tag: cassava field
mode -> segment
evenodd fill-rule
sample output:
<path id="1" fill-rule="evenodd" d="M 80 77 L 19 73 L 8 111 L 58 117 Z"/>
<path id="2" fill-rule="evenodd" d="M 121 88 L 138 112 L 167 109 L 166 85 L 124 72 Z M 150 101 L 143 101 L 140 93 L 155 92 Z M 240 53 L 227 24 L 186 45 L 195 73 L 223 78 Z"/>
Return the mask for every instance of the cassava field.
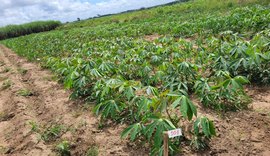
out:
<path id="1" fill-rule="evenodd" d="M 25 156 L 52 156 L 56 155 L 69 156 L 107 156 L 111 155 L 120 156 L 132 155 L 136 156 L 153 155 L 163 155 L 163 132 L 181 127 L 183 135 L 169 140 L 169 155 L 247 155 L 270 156 L 270 150 L 270 2 L 266 0 L 193 0 L 187 2 L 147 9 L 64 24 L 49 32 L 43 32 L 0 41 L 0 155 Z M 14 32 L 9 37 L 7 32 L 5 38 L 21 36 Z M 26 29 L 28 34 L 37 31 L 33 29 Z M 21 27 L 17 26 L 16 31 L 21 32 Z M 49 26 L 49 30 L 56 28 Z"/>

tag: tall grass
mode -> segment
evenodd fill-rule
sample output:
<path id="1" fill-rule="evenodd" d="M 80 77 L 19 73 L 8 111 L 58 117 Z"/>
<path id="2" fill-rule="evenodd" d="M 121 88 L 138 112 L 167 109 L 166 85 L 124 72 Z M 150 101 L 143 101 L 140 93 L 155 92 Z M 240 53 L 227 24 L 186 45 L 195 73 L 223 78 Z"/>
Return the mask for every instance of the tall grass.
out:
<path id="1" fill-rule="evenodd" d="M 26 23 L 28 24 L 16 25 L 10 25 L 0 28 L 0 40 L 16 37 L 17 37 L 34 33 L 37 33 L 52 30 L 61 25 L 61 22 L 59 21 L 35 21 L 37 22 Z"/>

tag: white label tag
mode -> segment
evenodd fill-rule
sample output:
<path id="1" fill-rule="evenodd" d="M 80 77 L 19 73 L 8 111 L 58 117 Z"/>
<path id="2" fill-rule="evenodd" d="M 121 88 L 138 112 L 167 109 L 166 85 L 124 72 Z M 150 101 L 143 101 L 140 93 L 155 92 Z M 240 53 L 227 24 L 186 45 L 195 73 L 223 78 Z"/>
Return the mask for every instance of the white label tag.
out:
<path id="1" fill-rule="evenodd" d="M 176 129 L 174 130 L 168 131 L 168 134 L 169 138 L 173 138 L 178 136 L 182 136 L 182 132 L 181 129 Z"/>

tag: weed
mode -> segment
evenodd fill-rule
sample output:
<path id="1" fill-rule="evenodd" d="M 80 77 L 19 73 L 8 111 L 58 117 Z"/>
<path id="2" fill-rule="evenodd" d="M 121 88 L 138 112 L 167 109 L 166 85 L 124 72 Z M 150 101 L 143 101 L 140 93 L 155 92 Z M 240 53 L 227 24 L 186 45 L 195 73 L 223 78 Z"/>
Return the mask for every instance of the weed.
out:
<path id="1" fill-rule="evenodd" d="M 87 154 L 87 156 L 98 156 L 99 152 L 98 147 L 96 146 L 92 146 L 88 149 Z"/>
<path id="2" fill-rule="evenodd" d="M 24 75 L 29 71 L 27 69 L 19 68 L 17 69 L 18 73 L 21 73 L 19 74 Z"/>
<path id="3" fill-rule="evenodd" d="M 232 6 L 235 5 L 231 2 L 230 2 L 227 4 L 228 8 L 234 7 Z"/>
<path id="4" fill-rule="evenodd" d="M 82 109 L 86 111 L 91 110 L 93 110 L 95 106 L 95 104 L 93 103 L 88 102 L 84 104 Z"/>
<path id="5" fill-rule="evenodd" d="M 0 145 L 0 154 L 6 154 L 6 153 L 8 150 L 9 149 L 5 147 Z"/>
<path id="6" fill-rule="evenodd" d="M 46 142 L 53 141 L 54 141 L 62 135 L 60 134 L 62 134 L 66 131 L 68 130 L 62 125 L 60 125 L 54 124 L 49 127 L 45 128 L 43 127 L 45 126 L 41 126 L 37 124 L 37 123 L 33 121 L 29 121 L 28 123 L 31 127 L 31 131 L 35 132 L 40 134 L 40 138 L 44 141 Z"/>
<path id="7" fill-rule="evenodd" d="M 77 128 L 87 127 L 85 126 L 87 126 L 87 122 L 85 120 L 81 120 L 78 125 Z"/>
<path id="8" fill-rule="evenodd" d="M 39 125 L 35 122 L 33 121 L 29 121 L 28 124 L 31 125 L 31 131 L 38 132 L 39 130 Z"/>
<path id="9" fill-rule="evenodd" d="M 26 89 L 20 89 L 19 92 L 18 90 L 16 94 L 22 96 L 32 96 L 33 94 L 30 90 Z"/>
<path id="10" fill-rule="evenodd" d="M 12 70 L 11 69 L 10 67 L 6 67 L 0 72 L 3 73 L 7 73 Z"/>
<path id="11" fill-rule="evenodd" d="M 0 67 L 5 65 L 6 64 L 2 61 L 0 61 Z"/>
<path id="12" fill-rule="evenodd" d="M 3 81 L 7 79 L 7 77 L 0 77 L 0 81 Z"/>
<path id="13" fill-rule="evenodd" d="M 55 75 L 51 75 L 53 76 L 47 76 L 43 77 L 43 80 L 50 81 L 58 81 L 59 79 L 60 78 Z"/>
<path id="14" fill-rule="evenodd" d="M 63 156 L 70 156 L 71 155 L 70 150 L 70 143 L 67 141 L 63 141 L 57 145 L 56 148 L 60 155 Z"/>
<path id="15" fill-rule="evenodd" d="M 6 117 L 5 118 L 6 114 L 7 113 L 1 112 L 0 112 L 0 121 L 3 121 Z"/>
<path id="16" fill-rule="evenodd" d="M 103 129 L 105 126 L 106 125 L 102 122 L 104 121 L 100 121 L 98 124 L 98 129 Z"/>
<path id="17" fill-rule="evenodd" d="M 45 141 L 46 142 L 52 141 L 56 139 L 61 136 L 61 135 L 64 131 L 65 128 L 61 125 L 54 125 L 46 129 L 41 134 L 41 139 Z"/>
<path id="18" fill-rule="evenodd" d="M 80 111 L 74 111 L 72 114 L 73 117 L 76 118 L 78 118 L 81 114 L 82 116 L 82 112 Z"/>
<path id="19" fill-rule="evenodd" d="M 12 81 L 8 79 L 9 80 L 5 80 L 1 87 L 1 90 L 5 90 L 9 88 L 13 85 Z"/>
<path id="20" fill-rule="evenodd" d="M 0 122 L 3 121 L 7 121 L 13 118 L 15 115 L 14 113 L 9 113 L 5 111 L 3 112 L 1 112 L 0 115 Z"/>

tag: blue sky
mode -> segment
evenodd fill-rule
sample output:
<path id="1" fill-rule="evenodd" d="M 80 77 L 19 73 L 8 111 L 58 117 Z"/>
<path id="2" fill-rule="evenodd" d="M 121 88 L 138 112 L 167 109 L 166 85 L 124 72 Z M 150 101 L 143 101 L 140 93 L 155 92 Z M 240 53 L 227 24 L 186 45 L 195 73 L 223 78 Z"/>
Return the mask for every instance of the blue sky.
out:
<path id="1" fill-rule="evenodd" d="M 147 7 L 167 3 L 175 0 L 1 0 L 0 11 L 0 26 L 4 26 L 10 24 L 18 24 L 25 23 L 38 20 L 59 20 L 63 22 L 72 21 L 76 20 L 78 17 L 84 19 L 95 16 L 98 14 L 102 14 L 115 13 L 127 10 L 140 8 L 143 7 Z"/>
<path id="2" fill-rule="evenodd" d="M 97 3 L 103 1 L 101 0 L 89 0 L 89 2 L 93 3 Z M 86 0 L 80 0 L 83 1 L 88 1 Z M 103 0 L 105 1 L 107 0 Z"/>

